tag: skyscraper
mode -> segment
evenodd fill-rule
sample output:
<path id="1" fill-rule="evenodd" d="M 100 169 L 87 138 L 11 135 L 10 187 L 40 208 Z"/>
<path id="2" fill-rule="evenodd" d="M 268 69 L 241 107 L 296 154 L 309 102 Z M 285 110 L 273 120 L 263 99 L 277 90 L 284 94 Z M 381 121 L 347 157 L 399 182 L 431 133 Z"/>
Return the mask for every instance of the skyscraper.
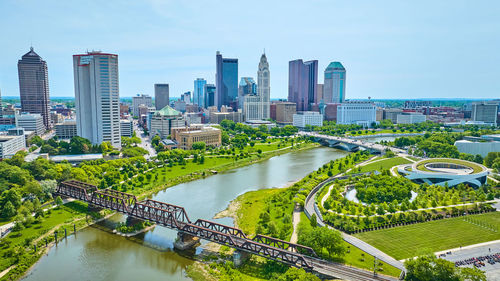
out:
<path id="1" fill-rule="evenodd" d="M 345 101 L 346 71 L 342 64 L 339 62 L 331 62 L 325 70 L 324 74 L 324 78 L 323 99 L 325 103 L 342 103 Z"/>
<path id="2" fill-rule="evenodd" d="M 36 53 L 34 51 L 33 47 L 31 47 L 29 52 L 22 56 L 22 59 L 18 61 L 18 68 L 19 82 L 21 105 L 22 111 L 30 113 L 39 114 L 43 117 L 43 123 L 46 129 L 50 129 L 51 127 L 49 108 L 50 103 L 49 96 L 48 71 L 46 62 Z"/>
<path id="3" fill-rule="evenodd" d="M 219 110 L 222 105 L 231 105 L 231 103 L 235 102 L 238 96 L 238 59 L 223 58 L 219 51 L 217 51 L 216 56 L 216 105 Z"/>
<path id="4" fill-rule="evenodd" d="M 160 110 L 169 104 L 169 84 L 156 84 L 154 85 L 155 97 L 155 106 L 156 110 Z"/>
<path id="5" fill-rule="evenodd" d="M 270 77 L 269 64 L 266 57 L 265 53 L 261 56 L 259 64 L 257 73 L 258 85 L 258 94 L 261 99 L 260 101 L 261 110 L 260 108 L 261 115 L 261 119 L 270 119 Z"/>
<path id="6" fill-rule="evenodd" d="M 252 77 L 242 77 L 239 84 L 238 91 L 238 108 L 243 108 L 244 97 L 247 95 L 251 95 L 256 96 L 257 94 L 257 85 Z"/>
<path id="7" fill-rule="evenodd" d="M 204 97 L 205 101 L 204 103 L 206 108 L 217 105 L 215 104 L 216 88 L 214 84 L 206 84 L 204 88 Z"/>
<path id="8" fill-rule="evenodd" d="M 140 95 L 139 94 L 133 97 L 132 98 L 132 110 L 133 116 L 135 116 L 140 117 L 139 106 L 144 105 L 148 107 L 152 107 L 152 97 L 144 94 Z"/>
<path id="9" fill-rule="evenodd" d="M 196 104 L 201 107 L 205 107 L 204 98 L 204 88 L 206 84 L 207 83 L 205 79 L 201 78 L 197 78 L 194 82 L 194 88 L 193 99 L 193 103 Z"/>
<path id="10" fill-rule="evenodd" d="M 119 88 L 118 71 L 118 55 L 98 52 L 92 52 L 73 56 L 75 91 L 75 103 L 76 109 L 77 131 L 78 136 L 89 139 L 94 144 L 99 144 L 103 142 L 109 142 L 115 147 L 121 147 L 120 128 Z"/>
<path id="11" fill-rule="evenodd" d="M 297 111 L 308 111 L 311 103 L 315 102 L 317 94 L 317 85 L 318 61 L 316 60 L 303 62 L 302 58 L 289 62 L 289 86 L 288 101 L 293 102 L 297 104 Z"/>

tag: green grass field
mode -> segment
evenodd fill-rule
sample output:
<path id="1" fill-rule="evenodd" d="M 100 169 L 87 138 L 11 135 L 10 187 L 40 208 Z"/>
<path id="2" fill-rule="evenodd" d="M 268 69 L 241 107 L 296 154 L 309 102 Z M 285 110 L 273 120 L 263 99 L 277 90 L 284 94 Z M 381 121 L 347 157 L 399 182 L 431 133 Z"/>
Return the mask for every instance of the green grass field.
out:
<path id="1" fill-rule="evenodd" d="M 361 171 L 359 172 L 366 172 L 378 170 L 389 169 L 394 166 L 398 165 L 412 163 L 409 161 L 401 157 L 396 157 L 392 158 L 389 158 L 371 163 L 361 167 Z M 353 173 L 358 173 L 357 169 L 356 171 L 353 171 Z"/>
<path id="2" fill-rule="evenodd" d="M 423 223 L 355 234 L 355 236 L 372 245 L 399 260 L 415 256 L 422 250 L 429 250 L 434 252 L 500 239 L 500 228 L 495 232 L 465 221 L 462 217 L 439 220 Z M 469 218 L 496 226 L 500 226 L 500 212 L 493 212 L 491 213 L 468 216 Z"/>

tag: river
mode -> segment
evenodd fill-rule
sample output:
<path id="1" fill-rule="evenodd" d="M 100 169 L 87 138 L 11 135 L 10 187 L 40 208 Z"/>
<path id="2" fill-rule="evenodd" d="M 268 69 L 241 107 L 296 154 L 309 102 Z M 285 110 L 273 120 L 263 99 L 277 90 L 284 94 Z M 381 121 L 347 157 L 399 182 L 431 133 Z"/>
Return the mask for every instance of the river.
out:
<path id="1" fill-rule="evenodd" d="M 45 255 L 24 280 L 34 281 L 61 280 L 191 280 L 185 276 L 184 269 L 194 261 L 178 254 L 172 250 L 176 232 L 159 226 L 133 239 L 124 238 L 101 230 L 102 226 L 118 220 L 123 220 L 123 216 L 116 215 L 107 221 L 84 229 L 62 241 Z M 202 179 L 177 185 L 155 194 L 153 199 L 185 207 L 191 222 L 198 218 L 211 219 L 217 213 L 225 209 L 231 200 L 248 191 L 274 187 L 283 187 L 303 177 L 331 160 L 343 157 L 349 153 L 345 151 L 324 147 L 289 153 L 248 166 L 232 170 Z M 215 220 L 220 223 L 233 225 L 230 218 Z"/>

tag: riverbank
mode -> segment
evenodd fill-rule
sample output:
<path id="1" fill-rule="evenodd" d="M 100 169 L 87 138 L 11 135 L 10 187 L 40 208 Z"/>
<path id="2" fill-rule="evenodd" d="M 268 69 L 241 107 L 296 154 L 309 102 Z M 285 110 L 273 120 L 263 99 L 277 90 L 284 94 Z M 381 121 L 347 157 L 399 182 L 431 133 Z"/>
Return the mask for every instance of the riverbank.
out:
<path id="1" fill-rule="evenodd" d="M 226 162 L 221 165 L 215 166 L 203 167 L 203 169 L 190 174 L 174 178 L 166 185 L 159 185 L 153 189 L 143 190 L 139 193 L 138 198 L 143 198 L 175 185 L 207 177 L 213 173 L 210 171 L 217 171 L 217 173 L 250 165 L 269 159 L 273 157 L 291 152 L 295 152 L 318 147 L 319 145 L 315 143 L 304 143 L 292 147 L 288 147 L 273 151 L 265 152 L 261 154 L 255 154 L 248 158 L 240 159 L 236 161 L 228 163 Z M 7 274 L 3 277 L 0 280 L 14 280 L 18 278 L 28 271 L 29 267 L 36 263 L 43 255 L 30 253 L 33 251 L 26 248 L 22 252 L 30 259 L 22 259 L 23 266 L 17 266 L 9 270 Z M 77 222 L 80 217 L 86 215 L 86 204 L 84 208 L 76 208 L 73 213 L 59 218 L 53 218 L 57 221 L 50 225 L 58 226 L 62 224 L 68 228 L 69 225 L 72 230 L 72 224 Z M 20 231 L 12 233 L 3 239 L 8 239 L 12 234 L 23 233 L 20 235 L 24 238 L 30 238 L 26 241 L 38 241 L 43 244 L 38 245 L 37 252 L 42 250 L 45 246 L 43 239 L 38 235 L 37 231 L 33 231 L 31 227 Z M 0 269 L 2 272 L 13 265 L 19 265 L 20 262 L 15 257 L 4 259 L 0 262 Z M 16 239 L 10 243 L 11 247 L 6 247 L 0 251 L 0 256 L 6 256 L 2 254 L 25 240 Z M 77 225 L 77 229 L 80 230 L 89 225 Z M 52 233 L 56 229 L 52 228 L 48 232 Z M 64 233 L 64 229 L 59 228 L 62 232 L 59 233 Z M 27 248 L 31 244 L 26 244 Z M 45 227 L 46 222 L 42 223 Z M 80 205 L 82 203 L 74 203 Z M 205 175 L 202 174 L 205 170 Z"/>
<path id="2" fill-rule="evenodd" d="M 138 195 L 137 194 L 138 199 L 143 199 L 151 196 L 161 191 L 173 186 L 187 182 L 205 178 L 216 174 L 254 164 L 267 160 L 273 157 L 282 155 L 291 152 L 296 152 L 319 147 L 320 144 L 311 142 L 309 143 L 304 143 L 298 144 L 293 147 L 289 147 L 272 151 L 264 152 L 261 154 L 257 154 L 253 155 L 249 158 L 240 159 L 236 161 L 208 167 L 193 172 L 186 175 L 183 175 L 169 180 L 168 183 L 145 190 Z"/>

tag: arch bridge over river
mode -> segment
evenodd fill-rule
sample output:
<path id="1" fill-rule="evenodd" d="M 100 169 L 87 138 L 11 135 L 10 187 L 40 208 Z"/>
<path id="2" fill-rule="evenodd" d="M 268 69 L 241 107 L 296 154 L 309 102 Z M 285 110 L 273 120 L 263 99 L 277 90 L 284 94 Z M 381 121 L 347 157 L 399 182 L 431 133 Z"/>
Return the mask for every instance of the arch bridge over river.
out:
<path id="1" fill-rule="evenodd" d="M 192 222 L 183 207 L 149 199 L 138 201 L 134 195 L 110 189 L 98 190 L 96 186 L 73 180 L 69 180 L 58 185 L 56 193 L 62 196 L 68 197 L 87 202 L 90 207 L 104 208 L 119 212 L 135 219 L 146 220 L 177 231 L 180 244 L 192 245 L 195 237 L 234 248 L 239 255 L 254 254 L 273 260 L 314 272 L 323 276 L 340 278 L 344 280 L 397 280 L 393 278 L 384 276 L 374 276 L 371 272 L 319 259 L 313 249 L 305 246 L 262 235 L 257 235 L 250 239 L 240 229 L 202 219 Z"/>

